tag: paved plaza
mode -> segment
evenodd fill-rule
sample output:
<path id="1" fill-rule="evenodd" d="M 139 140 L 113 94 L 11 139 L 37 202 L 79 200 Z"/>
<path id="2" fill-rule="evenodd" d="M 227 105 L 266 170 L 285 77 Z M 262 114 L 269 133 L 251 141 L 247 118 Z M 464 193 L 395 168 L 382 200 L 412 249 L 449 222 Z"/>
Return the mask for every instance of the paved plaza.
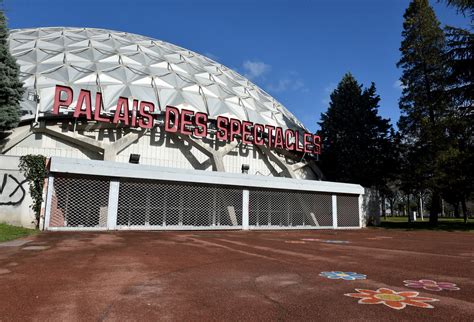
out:
<path id="1" fill-rule="evenodd" d="M 341 231 L 285 231 L 139 232 L 135 231 L 103 232 L 46 232 L 27 239 L 0 244 L 0 320 L 167 320 L 180 321 L 203 320 L 393 320 L 427 320 L 472 321 L 474 317 L 474 280 L 472 276 L 474 264 L 473 233 L 456 232 L 402 231 L 376 229 Z"/>

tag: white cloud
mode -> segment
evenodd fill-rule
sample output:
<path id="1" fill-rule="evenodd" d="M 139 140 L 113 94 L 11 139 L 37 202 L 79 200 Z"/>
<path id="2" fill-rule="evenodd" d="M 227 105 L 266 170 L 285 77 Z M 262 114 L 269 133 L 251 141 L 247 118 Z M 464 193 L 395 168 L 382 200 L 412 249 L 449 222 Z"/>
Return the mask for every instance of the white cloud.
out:
<path id="1" fill-rule="evenodd" d="M 205 56 L 215 61 L 219 60 L 219 57 L 215 55 L 210 52 L 205 52 L 204 55 Z"/>
<path id="2" fill-rule="evenodd" d="M 243 64 L 243 67 L 245 71 L 244 76 L 250 79 L 254 79 L 259 78 L 271 71 L 271 66 L 263 62 L 246 60 Z"/>
<path id="3" fill-rule="evenodd" d="M 321 101 L 324 105 L 328 105 L 330 101 L 330 94 L 333 92 L 337 85 L 334 83 L 329 83 L 328 85 L 324 87 L 324 96 L 322 100 Z"/>
<path id="4" fill-rule="evenodd" d="M 292 85 L 292 89 L 295 90 L 300 90 L 304 92 L 310 91 L 305 87 L 305 86 L 304 82 L 302 80 L 298 79 L 297 80 L 296 79 Z"/>
<path id="5" fill-rule="evenodd" d="M 294 72 L 295 71 L 290 71 L 287 77 L 280 78 L 276 83 L 270 83 L 266 84 L 267 89 L 273 92 L 296 91 L 306 92 L 310 91 L 306 87 L 302 79 L 298 77 L 298 73 Z"/>
<path id="6" fill-rule="evenodd" d="M 404 87 L 401 81 L 400 80 L 396 80 L 393 84 L 393 88 L 401 90 L 403 90 Z"/>
<path id="7" fill-rule="evenodd" d="M 331 83 L 329 84 L 324 88 L 324 92 L 327 94 L 331 94 L 334 90 L 336 88 L 336 84 L 335 83 Z"/>
<path id="8" fill-rule="evenodd" d="M 285 78 L 286 79 L 280 79 L 276 84 L 274 83 L 270 83 L 265 87 L 267 87 L 269 91 L 278 92 L 282 92 L 287 90 L 290 85 L 291 81 L 290 80 Z"/>
<path id="9" fill-rule="evenodd" d="M 278 80 L 278 82 L 274 83 L 269 83 L 265 86 L 267 87 L 269 91 L 276 92 L 281 92 L 289 90 L 293 91 L 297 91 L 299 90 L 305 92 L 309 90 L 305 87 L 304 83 L 301 79 L 283 78 Z"/>
<path id="10" fill-rule="evenodd" d="M 266 77 L 272 70 L 271 65 L 265 63 L 260 61 L 255 61 L 247 60 L 242 63 L 244 71 L 243 75 L 247 78 L 253 81 L 259 80 L 258 81 L 264 88 L 271 92 L 278 93 L 276 92 L 295 91 L 307 92 L 309 91 L 306 87 L 303 81 L 299 76 L 297 72 L 293 71 L 286 72 L 282 77 L 277 77 L 272 74 L 272 77 Z"/>

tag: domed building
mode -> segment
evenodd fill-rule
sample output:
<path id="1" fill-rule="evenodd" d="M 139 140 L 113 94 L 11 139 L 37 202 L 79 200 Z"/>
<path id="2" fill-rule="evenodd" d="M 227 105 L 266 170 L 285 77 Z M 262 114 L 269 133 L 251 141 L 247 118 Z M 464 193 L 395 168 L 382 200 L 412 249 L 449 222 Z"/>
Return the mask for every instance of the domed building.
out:
<path id="1" fill-rule="evenodd" d="M 9 39 L 10 49 L 21 69 L 21 78 L 26 88 L 25 98 L 22 104 L 24 127 L 29 128 L 32 121 L 34 125 L 27 137 L 3 153 L 15 155 L 29 153 L 79 158 L 128 162 L 131 154 L 140 154 L 140 164 L 241 173 L 243 163 L 249 167 L 248 174 L 294 177 L 306 179 L 318 179 L 321 175 L 314 161 L 314 156 L 258 148 L 233 142 L 229 145 L 220 144 L 212 135 L 197 141 L 192 137 L 185 137 L 163 133 L 161 126 L 155 126 L 150 130 L 106 124 L 72 117 L 81 90 L 89 90 L 94 98 L 97 92 L 102 94 L 101 116 L 112 116 L 117 106 L 117 97 L 129 98 L 131 109 L 133 99 L 155 103 L 155 117 L 168 106 L 204 113 L 212 120 L 220 116 L 299 131 L 307 132 L 302 123 L 281 104 L 251 82 L 234 71 L 206 57 L 172 44 L 138 35 L 101 29 L 77 28 L 38 28 L 12 30 Z M 58 114 L 53 114 L 54 97 L 57 85 L 67 86 L 73 90 L 74 96 L 70 105 Z M 157 116 L 154 123 L 160 124 Z"/>
<path id="2" fill-rule="evenodd" d="M 204 56 L 169 43 L 139 35 L 103 29 L 52 27 L 12 30 L 9 36 L 10 51 L 17 60 L 26 91 L 21 106 L 21 123 L 2 145 L 1 154 L 9 155 L 41 154 L 51 158 L 51 174 L 47 200 L 45 224 L 48 228 L 87 227 L 103 228 L 130 227 L 173 227 L 177 228 L 257 226 L 274 227 L 335 227 L 332 193 L 342 192 L 355 213 L 348 226 L 360 226 L 358 197 L 362 193 L 359 186 L 304 180 L 322 180 L 322 175 L 316 163 L 320 151 L 320 137 L 310 133 L 298 119 L 275 99 L 238 73 Z M 246 197 L 251 219 L 242 219 L 242 188 L 248 185 L 259 189 Z M 176 204 L 165 204 L 170 196 L 180 196 Z M 110 194 L 116 191 L 117 199 L 111 210 Z M 288 177 L 294 181 L 274 181 L 272 177 Z M 170 208 L 181 213 L 177 217 L 169 218 Z M 308 191 L 319 191 L 316 202 Z M 292 192 L 296 187 L 308 192 Z M 206 201 L 195 203 L 202 196 Z M 137 174 L 138 166 L 143 176 Z"/>

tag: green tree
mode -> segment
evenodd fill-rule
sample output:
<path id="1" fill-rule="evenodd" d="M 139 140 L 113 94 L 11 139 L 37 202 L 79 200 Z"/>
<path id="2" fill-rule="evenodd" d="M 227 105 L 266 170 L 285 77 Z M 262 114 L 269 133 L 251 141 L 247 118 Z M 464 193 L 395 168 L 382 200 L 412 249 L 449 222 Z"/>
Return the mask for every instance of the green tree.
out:
<path id="1" fill-rule="evenodd" d="M 474 130 L 474 36 L 469 31 L 457 28 L 447 27 L 447 50 L 446 57 L 448 69 L 448 73 L 446 94 L 450 97 L 452 104 L 444 123 L 445 131 L 447 137 L 446 142 L 450 145 L 441 152 L 438 161 L 437 172 L 438 183 L 442 190 L 442 197 L 454 205 L 457 213 L 458 204 L 461 203 L 465 224 L 468 216 L 466 203 L 472 193 L 474 186 L 474 138 L 472 134 Z"/>
<path id="2" fill-rule="evenodd" d="M 457 112 L 465 114 L 472 111 L 472 104 L 474 101 L 474 34 L 465 29 L 448 26 L 445 28 L 447 41 L 446 59 L 449 73 L 447 81 L 448 85 L 448 92 L 454 102 Z"/>
<path id="3" fill-rule="evenodd" d="M 321 167 L 323 172 L 328 180 L 361 184 L 366 187 L 374 187 L 379 189 L 384 185 L 391 168 L 389 160 L 392 155 L 391 126 L 388 119 L 384 119 L 378 115 L 378 106 L 380 98 L 376 93 L 376 89 L 373 82 L 369 88 L 364 88 L 349 72 L 342 79 L 330 96 L 329 108 L 326 113 L 322 113 L 319 133 L 323 139 L 323 152 L 321 156 Z"/>
<path id="4" fill-rule="evenodd" d="M 429 189 L 431 193 L 430 222 L 436 225 L 440 208 L 440 192 L 439 181 L 436 177 L 437 158 L 446 145 L 445 134 L 445 118 L 450 107 L 450 100 L 445 91 L 447 86 L 447 69 L 444 56 L 445 50 L 445 35 L 428 0 L 413 0 L 405 12 L 402 35 L 403 38 L 400 49 L 402 56 L 397 66 L 403 70 L 401 80 L 403 87 L 402 96 L 398 102 L 402 113 L 398 125 L 404 141 L 406 166 L 404 170 L 410 175 L 409 180 L 416 186 L 412 189 L 420 190 Z M 407 182 L 409 187 L 411 182 Z"/>
<path id="5" fill-rule="evenodd" d="M 0 131 L 8 130 L 17 126 L 20 119 L 20 103 L 24 91 L 23 84 L 19 79 L 19 68 L 14 58 L 9 51 L 7 40 L 8 34 L 8 29 L 6 25 L 6 19 L 3 11 L 0 11 Z"/>
<path id="6" fill-rule="evenodd" d="M 466 204 L 474 189 L 474 139 L 472 135 L 474 131 L 474 34 L 465 29 L 448 26 L 445 29 L 447 40 L 446 58 L 448 69 L 447 92 L 453 103 L 452 108 L 446 121 L 446 125 L 450 147 L 442 152 L 439 162 L 439 174 L 443 198 L 449 201 L 454 207 L 456 213 L 458 213 L 458 204 L 461 203 L 465 224 L 468 216 Z M 465 14 L 469 12 L 472 18 L 473 3 L 469 4 L 457 3 L 458 10 Z"/>

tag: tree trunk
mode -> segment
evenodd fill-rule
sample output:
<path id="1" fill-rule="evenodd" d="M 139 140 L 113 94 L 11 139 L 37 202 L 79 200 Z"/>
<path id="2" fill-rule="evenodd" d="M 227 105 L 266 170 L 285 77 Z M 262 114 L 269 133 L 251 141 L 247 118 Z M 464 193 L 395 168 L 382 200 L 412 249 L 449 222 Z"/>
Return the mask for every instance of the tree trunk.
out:
<path id="1" fill-rule="evenodd" d="M 465 198 L 463 197 L 461 202 L 462 206 L 464 220 L 464 224 L 467 224 L 467 220 L 468 218 L 466 202 Z"/>
<path id="2" fill-rule="evenodd" d="M 443 200 L 440 196 L 441 206 L 441 216 L 444 217 L 445 217 L 445 205 L 444 198 Z"/>
<path id="3" fill-rule="evenodd" d="M 385 201 L 385 197 L 382 193 L 381 197 L 382 203 L 382 213 L 385 221 L 387 219 L 386 216 L 386 208 Z"/>
<path id="4" fill-rule="evenodd" d="M 421 217 L 421 206 L 420 199 L 421 198 L 417 197 L 417 216 L 418 218 Z"/>
<path id="5" fill-rule="evenodd" d="M 455 202 L 453 205 L 454 211 L 454 217 L 456 218 L 460 218 L 459 207 L 459 202 Z"/>
<path id="6" fill-rule="evenodd" d="M 420 193 L 419 201 L 420 205 L 420 213 L 421 219 L 423 222 L 424 218 L 424 213 L 423 200 L 422 193 Z"/>
<path id="7" fill-rule="evenodd" d="M 412 223 L 412 218 L 410 214 L 410 196 L 408 193 L 407 198 L 407 205 L 406 205 L 408 217 L 408 222 L 411 223 Z"/>
<path id="8" fill-rule="evenodd" d="M 429 222 L 433 225 L 437 225 L 438 221 L 438 217 L 440 209 L 440 202 L 441 202 L 439 193 L 437 192 L 433 192 L 432 196 L 432 200 L 431 205 Z"/>
<path id="9" fill-rule="evenodd" d="M 394 202 L 392 198 L 389 199 L 390 205 L 390 213 L 393 218 L 394 216 Z"/>

